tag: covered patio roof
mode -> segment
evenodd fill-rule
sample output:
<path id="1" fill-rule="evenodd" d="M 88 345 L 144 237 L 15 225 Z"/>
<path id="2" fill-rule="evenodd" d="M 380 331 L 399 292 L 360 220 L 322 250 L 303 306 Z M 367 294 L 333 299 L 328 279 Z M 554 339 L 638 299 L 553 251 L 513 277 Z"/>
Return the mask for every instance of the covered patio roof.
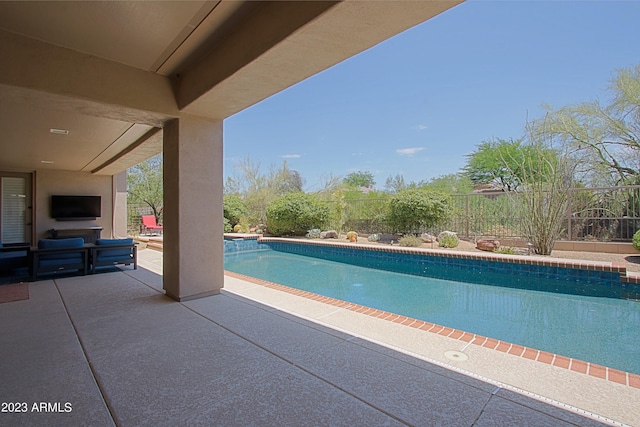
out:
<path id="1" fill-rule="evenodd" d="M 122 172 L 156 154 L 163 152 L 164 224 L 167 260 L 164 275 L 164 288 L 171 297 L 181 300 L 215 294 L 223 287 L 222 256 L 223 119 L 457 5 L 463 0 L 423 1 L 194 1 L 40 2 L 0 1 L 0 53 L 5 60 L 0 75 L 0 127 L 5 131 L 0 140 L 0 172 L 30 173 L 35 175 L 34 201 L 34 239 L 43 237 L 52 226 L 46 206 L 49 195 L 64 187 L 69 193 L 86 181 L 106 185 L 113 176 L 112 195 L 114 210 L 100 220 L 115 231 L 117 220 L 127 216 L 118 202 L 127 198 Z M 220 244 L 200 244 L 219 240 Z"/>
<path id="2" fill-rule="evenodd" d="M 96 2 L 0 1 L 0 53 L 4 59 L 0 79 L 0 128 L 4 129 L 0 142 L 0 169 L 25 171 L 55 169 L 114 175 L 162 151 L 162 132 L 157 132 L 170 120 L 186 115 L 220 121 L 300 81 L 432 17 L 461 2 L 457 0 L 416 2 L 304 1 L 139 1 Z M 50 128 L 70 132 L 65 135 L 50 132 Z"/>

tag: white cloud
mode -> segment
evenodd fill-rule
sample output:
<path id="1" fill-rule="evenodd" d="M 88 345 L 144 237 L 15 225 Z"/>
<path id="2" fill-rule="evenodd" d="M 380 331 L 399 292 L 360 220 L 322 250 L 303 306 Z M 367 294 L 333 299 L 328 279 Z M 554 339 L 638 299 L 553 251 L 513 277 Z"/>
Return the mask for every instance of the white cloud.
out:
<path id="1" fill-rule="evenodd" d="M 285 154 L 287 155 L 282 155 L 281 157 L 286 159 L 287 158 L 299 158 L 303 156 L 300 154 Z"/>
<path id="2" fill-rule="evenodd" d="M 422 130 L 424 130 L 428 128 L 427 125 L 421 124 L 417 126 L 417 129 L 421 131 Z"/>
<path id="3" fill-rule="evenodd" d="M 412 148 L 406 148 L 396 149 L 396 153 L 406 156 L 411 156 L 420 151 L 424 150 L 424 147 L 414 147 Z"/>

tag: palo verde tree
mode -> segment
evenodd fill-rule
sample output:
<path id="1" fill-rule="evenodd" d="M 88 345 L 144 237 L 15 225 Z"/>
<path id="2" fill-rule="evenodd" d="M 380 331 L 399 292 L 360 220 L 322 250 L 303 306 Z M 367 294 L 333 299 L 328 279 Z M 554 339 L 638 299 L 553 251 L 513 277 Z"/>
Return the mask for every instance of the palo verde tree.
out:
<path id="1" fill-rule="evenodd" d="M 464 174 L 448 174 L 433 178 L 426 182 L 421 183 L 419 188 L 446 194 L 470 194 L 473 190 L 473 182 Z"/>
<path id="2" fill-rule="evenodd" d="M 343 178 L 343 183 L 351 187 L 356 187 L 358 188 L 363 187 L 372 188 L 375 184 L 375 180 L 372 173 L 368 171 L 360 171 L 356 172 L 352 172 Z"/>
<path id="3" fill-rule="evenodd" d="M 133 204 L 142 204 L 150 207 L 153 214 L 156 218 L 156 221 L 160 221 L 160 218 L 164 204 L 163 195 L 163 158 L 161 153 L 150 158 L 127 170 L 128 203 Z"/>
<path id="4" fill-rule="evenodd" d="M 565 146 L 565 150 L 572 151 L 572 157 L 582 165 L 580 172 L 585 173 L 593 185 L 611 185 L 640 184 L 640 64 L 633 67 L 618 70 L 611 82 L 608 91 L 610 98 L 606 104 L 598 101 L 586 102 L 554 110 L 549 107 L 549 112 L 545 117 L 533 123 L 538 134 L 547 133 L 550 138 L 558 138 Z"/>
<path id="5" fill-rule="evenodd" d="M 467 164 L 463 169 L 463 173 L 475 184 L 493 184 L 506 192 L 517 190 L 522 183 L 525 174 L 534 170 L 536 166 L 545 164 L 547 158 L 552 158 L 556 155 L 553 150 L 533 149 L 531 145 L 523 143 L 523 139 L 513 140 L 498 139 L 482 142 L 473 153 L 469 154 Z M 522 169 L 526 163 L 528 168 L 526 171 Z"/>

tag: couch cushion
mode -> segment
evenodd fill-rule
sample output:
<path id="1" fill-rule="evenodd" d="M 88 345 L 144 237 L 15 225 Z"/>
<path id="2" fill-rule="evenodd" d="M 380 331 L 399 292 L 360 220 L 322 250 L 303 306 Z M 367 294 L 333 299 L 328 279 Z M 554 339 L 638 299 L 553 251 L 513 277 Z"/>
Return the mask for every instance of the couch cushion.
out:
<path id="1" fill-rule="evenodd" d="M 18 251 L 16 252 L 0 253 L 0 269 L 4 270 L 7 269 L 14 269 L 28 266 L 28 259 L 26 251 Z"/>
<path id="2" fill-rule="evenodd" d="M 59 259 L 44 259 L 40 257 L 38 268 L 53 267 L 59 269 L 65 269 L 71 266 L 78 267 L 84 264 L 81 257 L 77 258 Z"/>
<path id="3" fill-rule="evenodd" d="M 0 260 L 6 259 L 25 258 L 27 257 L 27 252 L 26 250 L 24 251 L 18 251 L 4 252 L 0 252 Z"/>
<path id="4" fill-rule="evenodd" d="M 117 248 L 119 249 L 107 250 L 103 250 L 101 249 L 96 252 L 97 261 L 102 262 L 108 261 L 109 262 L 113 261 L 118 258 L 126 258 L 132 256 L 132 248 Z M 133 245 L 133 238 L 125 238 L 123 239 L 96 239 L 96 246 L 124 245 Z"/>
<path id="5" fill-rule="evenodd" d="M 69 248 L 82 247 L 84 244 L 84 238 L 65 238 L 63 239 L 42 239 L 38 241 L 38 248 L 43 249 L 52 249 Z"/>
<path id="6" fill-rule="evenodd" d="M 102 264 L 130 264 L 134 262 L 133 257 L 131 254 L 125 256 L 119 255 L 121 256 L 102 256 L 97 258 L 96 262 Z"/>
<path id="7" fill-rule="evenodd" d="M 82 263 L 83 261 L 82 253 L 78 252 L 73 253 L 67 253 L 45 254 L 41 254 L 39 257 L 40 265 L 43 265 L 43 261 L 54 261 L 62 265 L 67 264 L 75 264 Z"/>
<path id="8" fill-rule="evenodd" d="M 64 239 L 42 239 L 38 241 L 38 249 L 69 249 L 82 248 L 84 244 L 84 240 L 81 238 L 68 238 Z M 61 260 L 61 263 L 73 263 L 82 262 L 82 256 L 81 252 L 62 252 L 60 253 L 44 254 L 44 253 L 39 256 L 40 260 Z"/>
<path id="9" fill-rule="evenodd" d="M 133 239 L 131 238 L 125 238 L 121 239 L 97 239 L 96 242 L 97 245 L 116 245 L 133 244 Z"/>

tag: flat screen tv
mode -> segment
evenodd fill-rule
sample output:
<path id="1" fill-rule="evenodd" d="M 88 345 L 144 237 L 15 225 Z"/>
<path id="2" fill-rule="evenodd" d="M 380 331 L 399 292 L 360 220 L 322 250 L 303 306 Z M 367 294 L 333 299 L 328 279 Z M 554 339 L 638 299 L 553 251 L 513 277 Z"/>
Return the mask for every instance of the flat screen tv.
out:
<path id="1" fill-rule="evenodd" d="M 101 196 L 82 196 L 60 195 L 51 195 L 51 217 L 59 221 L 88 220 L 94 220 L 101 215 Z"/>

